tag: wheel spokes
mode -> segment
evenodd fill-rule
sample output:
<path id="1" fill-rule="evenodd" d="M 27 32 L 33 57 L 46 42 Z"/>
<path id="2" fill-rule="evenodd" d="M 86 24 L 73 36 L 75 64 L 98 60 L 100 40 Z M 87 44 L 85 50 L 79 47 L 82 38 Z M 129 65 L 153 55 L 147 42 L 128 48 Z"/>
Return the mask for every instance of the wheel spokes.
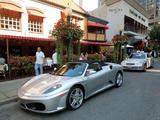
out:
<path id="1" fill-rule="evenodd" d="M 81 89 L 77 88 L 73 90 L 70 95 L 70 99 L 69 102 L 70 100 L 70 104 L 73 108 L 77 108 L 82 104 L 83 100 L 83 93 Z"/>

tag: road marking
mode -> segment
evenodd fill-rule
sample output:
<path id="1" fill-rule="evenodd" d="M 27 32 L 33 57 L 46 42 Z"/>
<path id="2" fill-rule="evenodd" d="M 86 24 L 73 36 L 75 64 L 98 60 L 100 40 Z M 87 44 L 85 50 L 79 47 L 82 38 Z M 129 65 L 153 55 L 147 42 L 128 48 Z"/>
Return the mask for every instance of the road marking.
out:
<path id="1" fill-rule="evenodd" d="M 141 91 L 142 90 L 138 89 L 137 88 L 136 93 L 140 93 Z"/>
<path id="2" fill-rule="evenodd" d="M 160 72 L 160 70 L 154 69 L 148 69 L 147 72 Z"/>

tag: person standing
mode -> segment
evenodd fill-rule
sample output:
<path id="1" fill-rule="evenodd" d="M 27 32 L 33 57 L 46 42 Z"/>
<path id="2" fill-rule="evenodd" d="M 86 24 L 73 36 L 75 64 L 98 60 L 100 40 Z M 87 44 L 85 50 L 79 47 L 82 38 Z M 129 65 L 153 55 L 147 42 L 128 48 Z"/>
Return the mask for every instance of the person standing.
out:
<path id="1" fill-rule="evenodd" d="M 88 58 L 88 53 L 86 51 L 85 56 L 85 60 L 89 59 Z"/>
<path id="2" fill-rule="evenodd" d="M 83 51 L 80 56 L 80 60 L 85 60 L 85 55 L 84 57 Z"/>
<path id="3" fill-rule="evenodd" d="M 43 74 L 43 66 L 45 62 L 45 56 L 43 52 L 42 52 L 40 47 L 37 48 L 36 57 L 35 70 L 36 77 L 38 74 L 39 76 L 39 70 L 37 69 L 40 69 L 40 74 Z"/>
<path id="4" fill-rule="evenodd" d="M 52 56 L 53 64 L 54 70 L 56 70 L 58 66 L 57 65 L 57 52 L 55 51 Z"/>

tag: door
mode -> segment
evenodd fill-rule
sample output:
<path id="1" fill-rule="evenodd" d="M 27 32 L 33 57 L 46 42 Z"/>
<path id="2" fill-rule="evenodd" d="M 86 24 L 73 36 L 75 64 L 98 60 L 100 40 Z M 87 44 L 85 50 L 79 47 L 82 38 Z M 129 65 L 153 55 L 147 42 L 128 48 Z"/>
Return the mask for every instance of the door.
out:
<path id="1" fill-rule="evenodd" d="M 87 72 L 85 76 L 87 91 L 87 93 L 88 95 L 92 93 L 101 88 L 104 84 L 104 80 L 105 76 L 103 72 L 102 67 L 98 64 L 100 63 L 94 63 L 90 65 L 89 66 L 87 70 Z"/>

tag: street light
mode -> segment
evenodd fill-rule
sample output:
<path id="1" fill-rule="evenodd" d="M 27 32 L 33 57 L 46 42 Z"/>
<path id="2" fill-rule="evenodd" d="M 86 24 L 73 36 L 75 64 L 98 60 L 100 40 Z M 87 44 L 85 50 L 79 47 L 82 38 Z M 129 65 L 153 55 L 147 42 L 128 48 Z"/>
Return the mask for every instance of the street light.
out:
<path id="1" fill-rule="evenodd" d="M 123 26 L 121 25 L 119 27 L 119 31 L 121 37 L 123 30 Z"/>
<path id="2" fill-rule="evenodd" d="M 122 34 L 123 30 L 123 26 L 121 25 L 120 24 L 119 29 L 120 41 L 119 50 L 118 63 L 122 62 L 121 61 L 121 45 L 122 47 L 121 42 L 122 42 L 121 39 Z"/>
<path id="3" fill-rule="evenodd" d="M 66 7 L 66 10 L 65 8 L 64 13 L 67 17 L 67 22 L 70 22 L 70 19 L 72 15 L 72 9 L 70 7 Z"/>

